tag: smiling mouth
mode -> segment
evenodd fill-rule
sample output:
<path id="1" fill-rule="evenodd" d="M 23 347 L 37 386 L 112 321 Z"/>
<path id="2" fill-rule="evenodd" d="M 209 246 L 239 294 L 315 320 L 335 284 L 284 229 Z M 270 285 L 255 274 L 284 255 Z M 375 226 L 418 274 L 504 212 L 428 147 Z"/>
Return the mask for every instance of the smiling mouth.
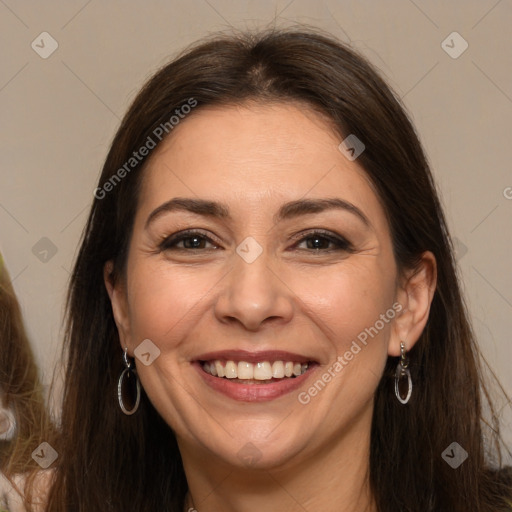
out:
<path id="1" fill-rule="evenodd" d="M 273 361 L 264 361 L 253 363 L 245 361 L 223 360 L 217 359 L 208 361 L 199 361 L 204 372 L 214 377 L 241 384 L 268 384 L 290 379 L 296 378 L 306 373 L 315 363 L 311 362 L 302 363 L 300 362 L 279 360 Z"/>

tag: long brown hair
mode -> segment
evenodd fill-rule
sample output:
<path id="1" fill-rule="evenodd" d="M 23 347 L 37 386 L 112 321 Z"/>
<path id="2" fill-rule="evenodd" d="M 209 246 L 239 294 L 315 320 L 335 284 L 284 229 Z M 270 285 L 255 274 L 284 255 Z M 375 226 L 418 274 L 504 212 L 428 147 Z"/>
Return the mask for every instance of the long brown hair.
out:
<path id="1" fill-rule="evenodd" d="M 137 96 L 118 129 L 104 165 L 71 280 L 69 292 L 66 343 L 67 370 L 57 476 L 48 507 L 52 512 L 109 511 L 182 511 L 187 484 L 175 436 L 143 394 L 141 407 L 135 416 L 125 417 L 116 403 L 116 383 L 122 369 L 122 353 L 102 275 L 105 262 L 114 260 L 113 277 L 123 275 L 146 157 L 132 167 L 125 167 L 135 151 L 155 137 L 155 129 L 166 124 L 172 137 L 169 121 L 175 110 L 193 99 L 198 106 L 243 104 L 248 101 L 305 103 L 328 117 L 342 138 L 354 133 L 367 147 L 358 160 L 375 186 L 390 223 L 396 261 L 400 269 L 413 269 L 424 251 L 431 250 L 437 259 L 438 281 L 428 324 L 409 356 L 415 388 L 412 400 L 404 408 L 395 398 L 391 385 L 396 360 L 390 357 L 377 390 L 371 436 L 370 478 L 379 511 L 493 511 L 505 508 L 505 498 L 512 494 L 503 472 L 497 472 L 502 460 L 496 455 L 491 469 L 482 427 L 482 396 L 488 398 L 480 367 L 478 351 L 461 295 L 448 231 L 425 155 L 412 125 L 395 95 L 365 59 L 335 39 L 311 30 L 274 30 L 255 34 L 218 35 L 191 48 L 155 74 Z M 468 459 L 454 471 L 442 458 L 442 452 L 455 441 L 469 453 Z M 493 416 L 492 430 L 495 454 L 499 454 L 498 420 Z"/>
<path id="2" fill-rule="evenodd" d="M 33 352 L 25 329 L 21 310 L 8 273 L 0 253 L 0 393 L 4 407 L 11 409 L 15 423 L 15 433 L 12 439 L 0 441 L 0 471 L 14 484 L 13 478 L 22 476 L 32 475 L 24 485 L 27 501 L 27 507 L 30 508 L 31 496 L 30 489 L 32 480 L 36 471 L 41 469 L 32 458 L 31 454 L 42 442 L 52 435 L 52 423 L 45 402 L 43 389 Z"/>

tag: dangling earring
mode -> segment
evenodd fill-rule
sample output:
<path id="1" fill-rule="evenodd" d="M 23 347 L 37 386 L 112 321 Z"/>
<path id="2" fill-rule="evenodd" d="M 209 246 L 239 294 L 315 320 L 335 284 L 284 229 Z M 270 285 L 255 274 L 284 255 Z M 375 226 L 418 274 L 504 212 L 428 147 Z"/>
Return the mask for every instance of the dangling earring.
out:
<path id="1" fill-rule="evenodd" d="M 409 360 L 407 354 L 404 342 L 400 342 L 400 360 L 397 366 L 395 374 L 395 394 L 400 403 L 407 404 L 411 396 L 412 390 L 413 385 L 412 384 L 411 374 L 408 368 L 409 364 Z M 406 378 L 407 378 L 407 392 L 405 398 L 400 392 L 400 382 Z"/>
<path id="2" fill-rule="evenodd" d="M 123 413 L 127 415 L 131 415 L 135 413 L 139 407 L 141 394 L 140 383 L 134 365 L 128 360 L 127 349 L 126 347 L 123 356 L 125 367 L 120 376 L 118 382 L 118 399 L 120 407 Z M 136 390 L 136 394 L 135 403 L 131 409 L 125 408 L 123 393 L 123 387 L 125 377 L 128 384 L 130 379 L 134 379 Z M 133 391 L 133 381 L 131 381 L 132 387 Z"/>

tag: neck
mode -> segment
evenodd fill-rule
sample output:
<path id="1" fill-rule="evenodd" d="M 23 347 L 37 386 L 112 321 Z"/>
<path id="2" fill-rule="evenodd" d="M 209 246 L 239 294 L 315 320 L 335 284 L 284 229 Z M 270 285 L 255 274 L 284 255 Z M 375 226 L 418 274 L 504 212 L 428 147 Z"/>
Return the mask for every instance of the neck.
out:
<path id="1" fill-rule="evenodd" d="M 183 458 L 190 493 L 186 505 L 185 511 L 210 512 L 221 510 L 225 512 L 259 512 L 263 510 L 279 510 L 283 512 L 302 512 L 306 510 L 321 510 L 325 512 L 372 512 L 376 510 L 369 483 L 369 466 L 370 432 L 372 407 L 370 406 L 348 429 L 342 436 L 327 440 L 320 449 L 314 450 L 313 454 L 295 461 L 289 461 L 278 467 L 266 469 L 239 468 L 225 465 L 218 461 L 206 463 L 204 454 L 200 457 L 191 457 L 184 453 Z"/>

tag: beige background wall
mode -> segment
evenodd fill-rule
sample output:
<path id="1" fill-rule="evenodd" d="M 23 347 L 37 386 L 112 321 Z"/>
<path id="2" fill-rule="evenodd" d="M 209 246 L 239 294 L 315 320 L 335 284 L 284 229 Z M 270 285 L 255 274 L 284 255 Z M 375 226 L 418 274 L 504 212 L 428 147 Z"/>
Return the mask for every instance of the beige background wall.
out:
<path id="1" fill-rule="evenodd" d="M 87 1 L 32 1 L 0 0 L 0 100 L 1 122 L 0 183 L 0 247 L 14 281 L 45 382 L 49 382 L 60 348 L 63 299 L 72 261 L 101 166 L 121 116 L 143 81 L 182 47 L 211 32 L 222 29 L 266 26 L 272 23 L 285 26 L 299 22 L 321 27 L 360 49 L 385 75 L 404 101 L 423 140 L 441 190 L 448 218 L 459 249 L 459 263 L 476 329 L 484 352 L 508 391 L 512 392 L 512 271 L 512 176 L 510 158 L 512 110 L 512 2 L 505 0 L 467 0 L 449 1 L 257 0 Z M 507 439 L 512 445 L 512 423 L 508 414 Z M 48 56 L 55 43 L 59 47 Z"/>

